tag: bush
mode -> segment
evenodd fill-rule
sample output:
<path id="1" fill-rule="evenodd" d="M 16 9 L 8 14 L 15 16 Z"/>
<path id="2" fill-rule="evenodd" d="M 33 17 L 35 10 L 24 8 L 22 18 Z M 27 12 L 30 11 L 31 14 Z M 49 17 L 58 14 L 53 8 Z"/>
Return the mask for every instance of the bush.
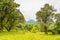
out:
<path id="1" fill-rule="evenodd" d="M 24 30 L 24 24 L 22 24 L 21 23 L 16 27 L 19 28 L 17 29 Z"/>
<path id="2" fill-rule="evenodd" d="M 24 28 L 25 30 L 30 31 L 32 29 L 33 25 L 29 24 L 26 24 Z"/>

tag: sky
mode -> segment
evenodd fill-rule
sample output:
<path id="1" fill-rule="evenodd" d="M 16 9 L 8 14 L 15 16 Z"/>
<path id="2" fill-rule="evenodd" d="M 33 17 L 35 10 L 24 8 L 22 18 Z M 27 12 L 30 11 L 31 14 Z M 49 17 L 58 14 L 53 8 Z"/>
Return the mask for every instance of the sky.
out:
<path id="1" fill-rule="evenodd" d="M 20 4 L 19 10 L 21 11 L 24 16 L 26 21 L 30 19 L 32 19 L 36 21 L 36 12 L 40 10 L 41 6 L 42 8 L 44 4 L 49 3 L 49 4 L 54 6 L 55 10 L 56 8 L 58 13 L 60 10 L 59 6 L 60 8 L 60 0 L 15 0 L 16 3 Z"/>

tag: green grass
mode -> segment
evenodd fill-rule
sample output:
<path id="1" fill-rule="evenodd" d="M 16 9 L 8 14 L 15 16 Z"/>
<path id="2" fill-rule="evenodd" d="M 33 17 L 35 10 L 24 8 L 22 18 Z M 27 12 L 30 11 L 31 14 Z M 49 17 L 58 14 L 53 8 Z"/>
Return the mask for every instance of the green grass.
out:
<path id="1" fill-rule="evenodd" d="M 43 33 L 37 32 L 37 33 L 25 32 L 1 32 L 0 35 L 0 40 L 60 40 L 60 35 L 46 35 Z"/>

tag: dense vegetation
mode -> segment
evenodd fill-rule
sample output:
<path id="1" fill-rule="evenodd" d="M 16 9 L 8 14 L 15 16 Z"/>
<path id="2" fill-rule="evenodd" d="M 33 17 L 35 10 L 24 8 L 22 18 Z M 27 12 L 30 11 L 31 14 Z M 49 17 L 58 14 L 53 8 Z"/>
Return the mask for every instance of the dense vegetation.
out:
<path id="1" fill-rule="evenodd" d="M 34 33 L 39 32 L 45 32 L 45 34 L 48 34 L 48 32 L 52 32 L 52 34 L 60 34 L 60 13 L 55 13 L 58 11 L 55 9 L 54 8 L 52 5 L 46 4 L 37 12 L 36 13 L 36 20 L 38 20 L 34 23 L 26 23 L 24 16 L 20 11 L 21 10 L 17 9 L 17 7 L 21 6 L 13 1 L 15 0 L 0 0 L 0 32 L 5 31 L 7 30 L 8 32 L 12 30 L 13 31 L 14 30 L 19 31 L 17 30 L 24 31 L 29 31 Z"/>
<path id="2" fill-rule="evenodd" d="M 4 29 L 4 28 L 8 30 L 6 31 L 9 31 L 14 28 L 17 24 L 22 23 L 26 22 L 25 21 L 23 14 L 16 8 L 19 7 L 19 4 L 15 3 L 14 0 L 0 0 L 0 31 L 3 31 Z"/>

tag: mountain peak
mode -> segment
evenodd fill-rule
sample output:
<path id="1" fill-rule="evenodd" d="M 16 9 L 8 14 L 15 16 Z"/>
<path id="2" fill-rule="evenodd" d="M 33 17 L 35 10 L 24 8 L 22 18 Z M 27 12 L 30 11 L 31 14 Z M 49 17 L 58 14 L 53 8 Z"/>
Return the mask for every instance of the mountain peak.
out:
<path id="1" fill-rule="evenodd" d="M 35 20 L 31 19 L 30 19 L 26 22 L 29 23 L 35 23 Z"/>

